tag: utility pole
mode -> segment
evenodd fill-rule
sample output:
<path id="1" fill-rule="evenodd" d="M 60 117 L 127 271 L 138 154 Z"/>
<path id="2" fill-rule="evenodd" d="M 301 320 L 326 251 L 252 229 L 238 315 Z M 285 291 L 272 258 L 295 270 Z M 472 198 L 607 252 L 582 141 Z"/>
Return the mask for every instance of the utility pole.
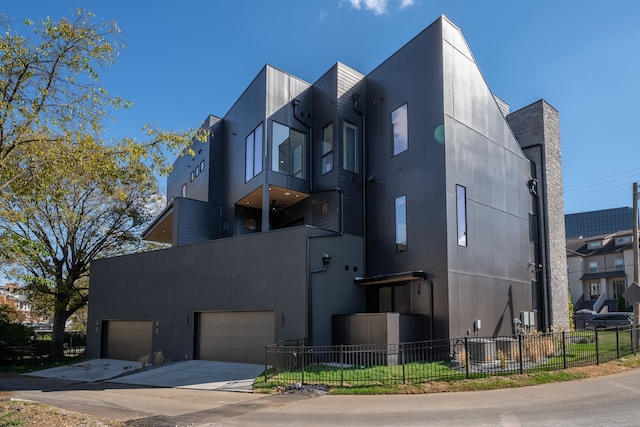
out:
<path id="1" fill-rule="evenodd" d="M 638 243 L 638 183 L 634 181 L 633 186 L 633 201 L 632 210 L 633 222 L 632 226 L 633 232 L 633 243 L 634 273 L 633 271 L 634 276 L 633 280 L 635 283 L 639 283 L 639 267 L 638 250 L 639 252 Z M 635 312 L 635 306 L 634 309 Z"/>
<path id="2" fill-rule="evenodd" d="M 633 346 L 633 354 L 636 355 L 636 353 L 638 334 L 637 328 L 638 322 L 638 308 L 636 290 L 638 287 L 639 263 L 638 254 L 639 250 L 638 233 L 638 182 L 633 182 L 633 203 L 632 207 L 633 225 L 632 229 L 633 233 L 632 240 L 633 244 L 634 272 L 634 281 L 632 286 L 634 287 L 633 296 L 633 328 L 632 332 Z"/>

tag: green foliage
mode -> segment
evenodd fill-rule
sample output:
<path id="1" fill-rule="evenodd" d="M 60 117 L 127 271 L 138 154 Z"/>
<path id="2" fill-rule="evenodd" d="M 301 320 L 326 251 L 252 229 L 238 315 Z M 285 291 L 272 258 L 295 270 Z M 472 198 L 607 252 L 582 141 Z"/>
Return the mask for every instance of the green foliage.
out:
<path id="1" fill-rule="evenodd" d="M 20 323 L 15 323 L 7 321 L 4 319 L 0 319 L 0 346 L 5 346 L 22 345 L 30 341 L 30 340 L 33 335 L 33 329 Z"/>
<path id="2" fill-rule="evenodd" d="M 618 298 L 617 307 L 617 311 L 620 312 L 625 312 L 628 310 L 627 307 L 625 299 L 621 296 Z"/>
<path id="3" fill-rule="evenodd" d="M 4 303 L 0 302 L 0 321 L 8 323 L 16 323 L 19 317 L 19 313 L 13 304 Z"/>
<path id="4" fill-rule="evenodd" d="M 569 320 L 570 332 L 572 332 L 575 330 L 574 317 L 575 308 L 572 299 L 570 289 L 568 292 L 568 306 Z"/>

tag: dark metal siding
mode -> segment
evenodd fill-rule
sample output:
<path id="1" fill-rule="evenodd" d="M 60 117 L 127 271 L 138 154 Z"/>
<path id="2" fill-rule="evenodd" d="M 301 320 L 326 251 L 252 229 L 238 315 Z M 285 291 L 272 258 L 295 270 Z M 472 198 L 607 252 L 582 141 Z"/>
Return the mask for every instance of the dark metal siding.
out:
<path id="1" fill-rule="evenodd" d="M 225 185 L 223 178 L 224 144 L 224 122 L 219 118 L 210 128 L 212 135 L 209 141 L 209 168 L 204 168 L 209 176 L 209 190 L 208 201 L 213 205 L 211 211 L 211 218 L 212 238 L 217 238 L 221 237 L 222 224 L 221 221 L 222 201 L 223 189 Z"/>
<path id="2" fill-rule="evenodd" d="M 339 229 L 341 220 L 345 234 L 363 235 L 362 209 L 363 191 L 362 185 L 364 172 L 363 149 L 364 135 L 361 116 L 354 109 L 354 95 L 359 95 L 361 99 L 365 99 L 364 75 L 338 62 L 313 85 L 313 107 L 314 143 L 312 149 L 313 173 L 313 192 L 322 192 L 312 198 L 313 224 L 322 228 Z M 343 126 L 346 121 L 358 127 L 358 146 L 359 174 L 343 170 Z M 329 124 L 333 124 L 334 132 L 333 170 L 323 175 L 321 169 L 323 129 Z M 320 206 L 323 201 L 339 204 L 339 200 L 331 202 L 325 192 L 338 189 L 342 190 L 344 203 L 343 212 L 330 206 L 329 214 L 320 216 Z"/>
<path id="3" fill-rule="evenodd" d="M 222 179 L 224 191 L 222 195 L 222 221 L 228 220 L 230 225 L 229 231 L 223 233 L 223 237 L 235 235 L 234 225 L 235 207 L 235 202 L 260 186 L 263 181 L 267 162 L 264 162 L 263 172 L 245 184 L 245 138 L 261 123 L 265 123 L 263 128 L 266 132 L 265 113 L 266 100 L 266 77 L 268 65 L 259 73 L 224 117 L 224 141 L 222 175 Z M 266 142 L 266 133 L 262 140 Z"/>
<path id="4" fill-rule="evenodd" d="M 219 234 L 219 224 L 216 220 L 219 215 L 219 208 L 213 204 L 185 198 L 176 198 L 174 201 L 174 227 L 177 227 L 177 237 L 176 246 L 180 246 L 215 239 Z"/>
<path id="5" fill-rule="evenodd" d="M 209 141 L 202 142 L 194 139 L 191 147 L 195 153 L 194 156 L 185 154 L 177 158 L 173 165 L 173 169 L 167 179 L 167 200 L 182 196 L 182 187 L 185 183 L 187 187 L 186 197 L 207 202 L 209 194 L 209 181 L 208 177 L 209 171 Z M 201 161 L 205 161 L 205 167 L 204 172 L 200 173 L 191 181 L 190 177 L 192 172 L 200 165 Z"/>

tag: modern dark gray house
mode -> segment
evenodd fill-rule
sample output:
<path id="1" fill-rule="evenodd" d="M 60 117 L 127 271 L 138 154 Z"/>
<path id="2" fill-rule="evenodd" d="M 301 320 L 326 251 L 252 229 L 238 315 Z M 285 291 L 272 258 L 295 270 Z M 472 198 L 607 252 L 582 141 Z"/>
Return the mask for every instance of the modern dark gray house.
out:
<path id="1" fill-rule="evenodd" d="M 442 16 L 366 76 L 339 62 L 311 84 L 267 64 L 223 117 L 209 116 L 202 127 L 210 131 L 208 142 L 193 141 L 194 156 L 178 157 L 167 183 L 167 207 L 144 232 L 144 239 L 171 244 L 167 249 L 95 261 L 92 266 L 87 355 L 133 360 L 158 350 L 175 360 L 187 358 L 263 363 L 266 345 L 280 340 L 301 339 L 312 345 L 389 342 L 464 337 L 480 325 L 478 336 L 513 335 L 513 319 L 533 312 L 537 329 L 569 325 L 558 111 L 542 100 L 509 115 L 507 104 L 492 95 L 459 29 Z"/>

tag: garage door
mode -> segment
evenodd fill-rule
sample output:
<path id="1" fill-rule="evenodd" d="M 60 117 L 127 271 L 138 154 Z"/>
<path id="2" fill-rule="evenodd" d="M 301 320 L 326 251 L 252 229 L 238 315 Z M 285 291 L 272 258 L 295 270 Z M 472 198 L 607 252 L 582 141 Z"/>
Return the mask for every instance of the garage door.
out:
<path id="1" fill-rule="evenodd" d="M 274 311 L 245 311 L 243 312 L 208 312 L 196 313 L 197 319 L 196 323 L 195 358 L 199 359 L 262 364 L 265 360 L 265 346 L 274 343 Z"/>
<path id="2" fill-rule="evenodd" d="M 152 320 L 112 320 L 103 322 L 103 334 L 102 357 L 106 358 L 137 361 L 140 357 L 151 354 L 152 348 Z"/>

